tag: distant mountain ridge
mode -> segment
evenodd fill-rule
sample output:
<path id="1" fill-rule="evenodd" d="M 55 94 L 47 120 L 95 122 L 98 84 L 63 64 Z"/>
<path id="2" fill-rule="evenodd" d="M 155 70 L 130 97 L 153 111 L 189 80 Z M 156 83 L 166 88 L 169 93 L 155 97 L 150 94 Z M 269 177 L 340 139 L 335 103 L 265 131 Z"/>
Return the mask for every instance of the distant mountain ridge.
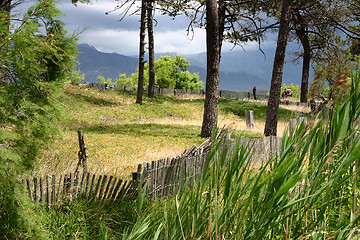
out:
<path id="1" fill-rule="evenodd" d="M 248 51 L 250 52 L 241 51 L 223 52 L 221 57 L 220 76 L 220 83 L 219 88 L 222 90 L 245 91 L 251 91 L 254 84 L 258 89 L 269 90 L 270 86 L 272 69 L 272 62 L 269 60 L 273 58 L 273 49 L 266 52 L 267 62 L 261 53 L 257 51 Z M 133 56 L 127 56 L 116 53 L 104 53 L 99 51 L 94 47 L 87 44 L 78 44 L 79 53 L 78 60 L 80 64 L 80 71 L 85 74 L 85 82 L 97 82 L 97 76 L 102 75 L 106 78 L 111 78 L 114 80 L 120 76 L 118 75 L 124 73 L 128 76 L 135 72 L 138 65 L 138 58 Z M 200 79 L 205 82 L 206 78 L 206 53 L 200 53 L 198 54 L 182 54 L 190 63 L 189 71 L 199 73 Z M 287 84 L 294 83 L 300 86 L 301 72 L 301 65 L 291 64 L 285 64 L 283 82 Z M 157 60 L 161 56 L 168 55 L 176 55 L 176 53 L 156 53 Z"/>

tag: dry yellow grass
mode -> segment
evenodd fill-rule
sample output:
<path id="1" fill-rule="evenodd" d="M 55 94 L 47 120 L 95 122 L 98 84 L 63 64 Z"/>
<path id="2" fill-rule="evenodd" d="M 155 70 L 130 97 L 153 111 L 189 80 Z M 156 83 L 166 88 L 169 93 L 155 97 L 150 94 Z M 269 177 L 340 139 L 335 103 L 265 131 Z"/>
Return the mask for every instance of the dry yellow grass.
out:
<path id="1" fill-rule="evenodd" d="M 84 132 L 85 143 L 87 147 L 89 172 L 108 173 L 117 172 L 117 175 L 127 174 L 136 168 L 137 163 L 149 162 L 162 158 L 177 156 L 193 145 L 199 145 L 205 140 L 199 137 L 202 121 L 203 105 L 199 102 L 188 103 L 183 101 L 174 103 L 167 101 L 142 105 L 134 104 L 134 96 L 121 95 L 111 91 L 107 92 L 81 87 L 68 86 L 62 102 L 67 106 L 69 121 L 64 127 L 64 134 L 62 138 L 58 139 L 45 150 L 40 161 L 41 168 L 34 173 L 43 174 L 63 173 L 75 168 L 77 163 L 78 141 L 77 130 L 81 128 Z M 225 115 L 219 114 L 219 128 L 225 125 L 228 130 L 242 130 L 260 134 L 263 134 L 265 122 L 256 120 L 254 129 L 248 129 L 244 120 L 231 112 Z M 282 135 L 288 124 L 287 122 L 278 122 L 278 137 Z M 189 137 L 178 135 L 176 131 L 180 132 L 184 130 L 196 133 Z M 143 133 L 150 126 L 155 126 L 155 134 Z M 163 129 L 159 126 L 168 126 Z"/>

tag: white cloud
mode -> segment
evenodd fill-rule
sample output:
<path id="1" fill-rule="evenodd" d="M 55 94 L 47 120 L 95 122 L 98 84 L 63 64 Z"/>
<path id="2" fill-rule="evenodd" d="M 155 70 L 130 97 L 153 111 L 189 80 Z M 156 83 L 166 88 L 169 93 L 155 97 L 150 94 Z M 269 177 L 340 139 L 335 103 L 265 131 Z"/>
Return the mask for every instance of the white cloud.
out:
<path id="1" fill-rule="evenodd" d="M 173 52 L 185 54 L 197 53 L 206 51 L 205 36 L 205 31 L 200 29 L 196 29 L 194 33 L 193 39 L 191 39 L 192 35 L 188 36 L 185 30 L 179 31 L 155 33 L 155 52 Z"/>
<path id="2" fill-rule="evenodd" d="M 109 29 L 98 29 L 95 31 L 88 30 L 82 35 L 80 39 L 80 43 L 86 43 L 95 47 L 100 51 L 105 52 L 116 52 L 122 54 L 133 54 L 137 53 L 138 49 L 139 37 L 139 33 L 134 31 L 120 31 Z"/>

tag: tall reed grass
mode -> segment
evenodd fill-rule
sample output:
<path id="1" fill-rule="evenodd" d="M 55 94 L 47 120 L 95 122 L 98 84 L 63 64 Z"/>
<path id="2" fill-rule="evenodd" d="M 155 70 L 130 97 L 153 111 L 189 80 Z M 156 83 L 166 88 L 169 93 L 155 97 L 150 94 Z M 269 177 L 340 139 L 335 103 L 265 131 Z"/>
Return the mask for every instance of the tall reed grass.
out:
<path id="1" fill-rule="evenodd" d="M 213 146 L 208 156 L 206 169 L 201 178 L 185 182 L 176 195 L 162 200 L 156 200 L 144 207 L 144 192 L 139 191 L 138 208 L 139 217 L 133 226 L 124 231 L 123 239 L 353 239 L 360 237 L 359 228 L 358 162 L 360 158 L 359 115 L 359 105 L 360 97 L 359 90 L 360 74 L 354 74 L 351 89 L 344 101 L 333 106 L 328 123 L 321 119 L 309 126 L 301 125 L 293 132 L 284 135 L 281 154 L 261 164 L 260 168 L 254 168 L 249 160 L 249 147 L 239 142 L 231 149 L 224 147 L 224 140 Z"/>

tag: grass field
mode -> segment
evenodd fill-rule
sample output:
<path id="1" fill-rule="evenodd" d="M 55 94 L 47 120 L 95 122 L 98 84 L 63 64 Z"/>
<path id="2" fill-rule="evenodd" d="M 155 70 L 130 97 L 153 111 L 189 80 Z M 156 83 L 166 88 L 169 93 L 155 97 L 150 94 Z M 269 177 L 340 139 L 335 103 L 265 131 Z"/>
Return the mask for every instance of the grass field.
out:
<path id="1" fill-rule="evenodd" d="M 124 91 L 104 91 L 83 86 L 66 85 L 60 99 L 65 110 L 64 114 L 65 122 L 61 123 L 63 130 L 63 136 L 59 138 L 52 144 L 48 146 L 41 160 L 41 166 L 37 173 L 47 174 L 52 173 L 63 173 L 75 168 L 77 161 L 78 142 L 77 129 L 83 130 L 87 149 L 89 170 L 95 172 L 116 173 L 118 175 L 127 174 L 135 168 L 137 164 L 163 158 L 177 156 L 193 145 L 199 146 L 204 140 L 200 136 L 204 99 L 178 98 L 171 96 L 156 96 L 153 100 L 144 96 L 144 104 L 135 104 L 136 93 Z M 241 136 L 252 137 L 262 137 L 263 129 L 266 116 L 266 105 L 262 103 L 220 99 L 219 104 L 219 127 L 225 125 L 233 137 Z M 287 125 L 288 119 L 296 117 L 296 111 L 281 108 L 279 112 L 279 135 L 281 135 Z M 255 129 L 251 130 L 247 129 L 245 122 L 245 110 L 254 110 L 255 120 Z"/>

